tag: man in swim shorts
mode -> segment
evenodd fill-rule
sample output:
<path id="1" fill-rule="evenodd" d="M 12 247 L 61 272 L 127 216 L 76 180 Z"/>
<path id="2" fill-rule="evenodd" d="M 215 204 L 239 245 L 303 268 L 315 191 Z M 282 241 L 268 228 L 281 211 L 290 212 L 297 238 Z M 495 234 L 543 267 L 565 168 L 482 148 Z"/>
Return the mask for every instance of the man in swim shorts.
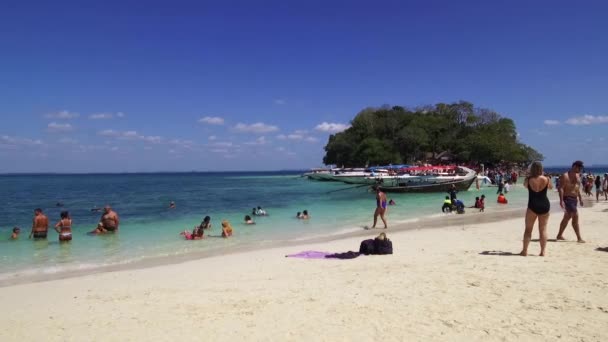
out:
<path id="1" fill-rule="evenodd" d="M 108 232 L 117 232 L 119 225 L 119 218 L 116 212 L 112 210 L 112 209 L 108 204 L 104 208 L 104 212 L 101 217 L 98 225 L 96 229 L 92 233 L 98 234 L 102 234 Z"/>
<path id="2" fill-rule="evenodd" d="M 378 186 L 375 186 L 374 189 L 376 192 L 376 198 L 377 206 L 375 210 L 372 229 L 373 228 L 377 227 L 376 226 L 378 216 L 381 216 L 380 217 L 384 224 L 384 229 L 387 229 L 387 223 L 384 215 L 386 211 L 387 207 L 387 199 L 385 193 L 382 192 Z"/>
<path id="3" fill-rule="evenodd" d="M 31 233 L 30 232 L 29 238 L 40 239 L 45 239 L 47 238 L 49 222 L 47 216 L 43 214 L 42 209 L 38 208 L 34 210 L 34 216 Z"/>
<path id="4" fill-rule="evenodd" d="M 579 223 L 579 217 L 577 207 L 577 203 L 583 206 L 583 202 L 580 190 L 580 173 L 583 168 L 583 161 L 576 161 L 572 164 L 572 168 L 561 176 L 559 181 L 560 187 L 558 188 L 560 200 L 560 206 L 565 210 L 563 218 L 560 224 L 559 232 L 556 239 L 559 240 L 565 240 L 563 234 L 570 220 L 572 219 L 572 225 L 576 234 L 578 243 L 582 243 L 586 242 L 581 238 Z"/>

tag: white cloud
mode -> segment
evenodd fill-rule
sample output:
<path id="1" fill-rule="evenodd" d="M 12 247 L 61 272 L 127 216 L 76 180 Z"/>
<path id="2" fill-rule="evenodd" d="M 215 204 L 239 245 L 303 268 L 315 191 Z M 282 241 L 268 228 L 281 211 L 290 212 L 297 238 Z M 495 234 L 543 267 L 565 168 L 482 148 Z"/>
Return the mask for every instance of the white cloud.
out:
<path id="1" fill-rule="evenodd" d="M 309 136 L 310 137 L 306 137 L 305 140 L 305 141 L 313 143 L 318 142 L 319 140 L 318 138 Z"/>
<path id="2" fill-rule="evenodd" d="M 342 132 L 350 127 L 351 126 L 347 124 L 337 123 L 333 123 L 323 122 L 315 127 L 315 130 L 323 132 L 334 133 Z"/>
<path id="3" fill-rule="evenodd" d="M 50 132 L 64 132 L 71 131 L 73 130 L 73 126 L 70 124 L 69 123 L 61 124 L 54 122 L 52 122 L 47 125 L 47 130 Z"/>
<path id="4" fill-rule="evenodd" d="M 275 99 L 274 102 L 276 105 L 284 105 L 286 104 L 286 100 L 284 99 Z"/>
<path id="5" fill-rule="evenodd" d="M 297 134 L 304 135 L 308 134 L 308 130 L 296 130 L 292 133 Z"/>
<path id="6" fill-rule="evenodd" d="M 243 123 L 237 123 L 237 125 L 233 127 L 237 132 L 255 133 L 259 134 L 264 133 L 274 132 L 279 130 L 278 126 L 268 125 L 260 122 L 248 125 Z"/>
<path id="7" fill-rule="evenodd" d="M 560 121 L 556 120 L 544 120 L 544 124 L 547 125 L 560 125 Z"/>
<path id="8" fill-rule="evenodd" d="M 136 131 L 125 131 L 127 132 L 123 132 L 122 136 L 126 138 L 144 138 L 143 136 L 139 135 L 138 135 Z"/>
<path id="9" fill-rule="evenodd" d="M 244 143 L 246 144 L 244 145 L 264 145 L 268 143 L 270 141 L 266 140 L 265 136 L 261 136 L 254 141 Z"/>
<path id="10" fill-rule="evenodd" d="M 112 137 L 122 140 L 139 140 L 143 141 L 147 143 L 158 144 L 165 140 L 160 136 L 147 136 L 139 134 L 137 131 L 118 131 L 110 129 L 100 131 L 97 133 L 99 136 Z M 175 140 L 176 141 L 181 144 L 181 141 Z"/>
<path id="11" fill-rule="evenodd" d="M 65 120 L 78 118 L 80 114 L 76 113 L 73 113 L 66 110 L 62 110 L 62 111 L 51 113 L 46 114 L 45 117 L 49 119 L 61 119 Z"/>
<path id="12" fill-rule="evenodd" d="M 210 117 L 206 116 L 208 117 L 204 117 L 198 120 L 199 123 L 214 125 L 223 125 L 224 123 L 224 119 L 220 117 Z"/>
<path id="13" fill-rule="evenodd" d="M 157 144 L 162 142 L 162 137 L 158 136 L 145 136 L 144 135 L 143 140 L 150 143 Z"/>
<path id="14" fill-rule="evenodd" d="M 277 146 L 276 151 L 280 152 L 284 152 L 286 149 L 283 147 L 278 147 Z"/>
<path id="15" fill-rule="evenodd" d="M 7 149 L 14 149 L 23 146 L 40 146 L 44 144 L 42 140 L 35 140 L 27 138 L 14 137 L 12 136 L 2 135 L 0 138 L 0 148 Z"/>
<path id="16" fill-rule="evenodd" d="M 89 117 L 89 119 L 94 120 L 103 120 L 112 119 L 115 117 L 120 118 L 124 117 L 124 113 L 120 112 L 116 112 L 118 113 L 99 113 L 91 114 Z"/>
<path id="17" fill-rule="evenodd" d="M 228 150 L 226 149 L 212 149 L 208 151 L 211 151 L 209 152 L 218 153 L 228 153 Z"/>
<path id="18" fill-rule="evenodd" d="M 288 136 L 287 134 L 287 139 L 292 140 L 301 140 L 305 137 L 303 135 L 297 134 L 289 134 Z"/>
<path id="19" fill-rule="evenodd" d="M 217 139 L 217 137 L 213 135 L 211 136 L 209 136 L 208 139 L 209 141 L 213 141 Z"/>
<path id="20" fill-rule="evenodd" d="M 574 117 L 567 120 L 566 121 L 567 124 L 572 125 L 586 125 L 599 124 L 608 123 L 608 116 L 603 116 L 583 115 L 585 116 Z"/>
<path id="21" fill-rule="evenodd" d="M 286 140 L 287 138 L 287 136 L 283 134 L 279 134 L 281 135 L 277 135 L 276 138 L 279 140 Z"/>
<path id="22" fill-rule="evenodd" d="M 107 130 L 105 130 L 98 132 L 98 135 L 103 136 L 119 136 L 121 134 L 120 132 L 109 129 Z"/>
<path id="23" fill-rule="evenodd" d="M 212 144 L 212 146 L 221 147 L 232 147 L 233 145 L 233 143 L 231 142 L 216 142 Z"/>

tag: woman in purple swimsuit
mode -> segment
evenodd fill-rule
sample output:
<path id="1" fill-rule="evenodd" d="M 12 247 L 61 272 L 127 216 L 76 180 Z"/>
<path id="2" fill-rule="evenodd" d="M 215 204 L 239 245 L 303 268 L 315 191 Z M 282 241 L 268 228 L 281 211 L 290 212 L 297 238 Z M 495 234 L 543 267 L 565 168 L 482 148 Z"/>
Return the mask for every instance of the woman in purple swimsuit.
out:
<path id="1" fill-rule="evenodd" d="M 373 226 L 371 227 L 375 229 L 378 217 L 379 215 L 384 224 L 384 229 L 388 228 L 387 227 L 387 223 L 385 217 L 385 215 L 387 207 L 387 200 L 386 195 L 382 192 L 378 186 L 375 186 L 374 189 L 376 192 L 376 198 L 377 206 L 374 215 Z"/>

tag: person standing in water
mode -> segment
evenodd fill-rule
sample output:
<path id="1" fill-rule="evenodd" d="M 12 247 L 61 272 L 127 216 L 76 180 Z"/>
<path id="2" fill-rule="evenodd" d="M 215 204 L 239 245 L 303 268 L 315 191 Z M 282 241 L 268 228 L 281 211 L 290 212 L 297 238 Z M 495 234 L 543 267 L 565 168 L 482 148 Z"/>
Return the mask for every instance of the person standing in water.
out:
<path id="1" fill-rule="evenodd" d="M 385 218 L 385 214 L 387 206 L 387 199 L 385 193 L 382 192 L 378 186 L 375 186 L 374 189 L 376 192 L 376 204 L 377 204 L 374 215 L 373 224 L 372 228 L 376 227 L 378 215 L 380 217 L 384 224 L 384 229 L 387 229 L 387 223 Z"/>
<path id="2" fill-rule="evenodd" d="M 563 218 L 560 224 L 559 232 L 556 238 L 558 240 L 565 240 L 563 234 L 570 220 L 572 220 L 572 225 L 577 237 L 577 240 L 580 244 L 585 242 L 581 236 L 579 224 L 579 217 L 577 209 L 577 205 L 579 202 L 582 207 L 583 205 L 582 196 L 580 190 L 580 173 L 583 168 L 583 161 L 575 161 L 572 165 L 572 169 L 560 176 L 560 186 L 558 190 L 560 199 L 560 206 L 565 210 Z"/>
<path id="3" fill-rule="evenodd" d="M 47 216 L 43 214 L 42 209 L 38 208 L 34 210 L 34 216 L 31 233 L 30 232 L 29 238 L 40 239 L 45 239 L 47 238 L 49 222 Z"/>
<path id="4" fill-rule="evenodd" d="M 59 235 L 59 241 L 62 242 L 72 241 L 72 220 L 69 215 L 69 211 L 62 211 L 60 215 L 60 221 L 55 225 L 55 229 Z"/>
<path id="5" fill-rule="evenodd" d="M 539 222 L 539 237 L 541 249 L 539 256 L 545 256 L 545 251 L 547 240 L 546 228 L 549 216 L 550 204 L 547 194 L 547 190 L 552 188 L 551 180 L 543 175 L 543 168 L 541 163 L 537 161 L 532 163 L 530 170 L 530 176 L 525 178 L 524 183 L 524 187 L 528 189 L 529 195 L 528 206 L 525 217 L 525 230 L 523 240 L 523 248 L 519 255 L 527 256 L 528 252 L 528 247 L 531 240 L 532 231 L 537 218 Z"/>

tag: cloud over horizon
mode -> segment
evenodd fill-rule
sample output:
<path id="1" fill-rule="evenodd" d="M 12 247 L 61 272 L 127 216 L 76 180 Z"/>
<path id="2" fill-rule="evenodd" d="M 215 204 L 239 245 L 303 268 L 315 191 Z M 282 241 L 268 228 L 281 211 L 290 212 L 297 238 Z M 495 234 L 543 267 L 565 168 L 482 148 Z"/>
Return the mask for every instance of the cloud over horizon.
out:
<path id="1" fill-rule="evenodd" d="M 45 114 L 45 118 L 50 119 L 66 120 L 78 118 L 80 115 L 77 113 L 70 112 L 66 110 L 62 110 L 57 112 Z"/>
<path id="2" fill-rule="evenodd" d="M 72 125 L 68 123 L 62 124 L 54 122 L 52 122 L 47 125 L 47 131 L 52 132 L 66 132 L 74 130 Z"/>
<path id="3" fill-rule="evenodd" d="M 103 120 L 112 119 L 115 117 L 119 118 L 123 118 L 125 116 L 124 113 L 120 112 L 116 112 L 118 113 L 99 113 L 91 114 L 89 117 L 89 119 L 94 120 Z"/>
<path id="4" fill-rule="evenodd" d="M 318 124 L 315 128 L 315 130 L 323 132 L 332 133 L 338 133 L 350 128 L 350 125 L 348 124 L 322 122 L 324 123 Z"/>
<path id="5" fill-rule="evenodd" d="M 608 116 L 601 116 L 585 115 L 583 116 L 575 117 L 567 119 L 565 122 L 570 125 L 584 125 L 601 124 L 608 123 Z"/>
<path id="6" fill-rule="evenodd" d="M 276 126 L 272 125 L 268 125 L 261 122 L 256 122 L 258 123 L 250 124 L 238 123 L 234 126 L 234 130 L 238 132 L 245 133 L 253 133 L 260 134 L 274 132 L 280 129 Z"/>
<path id="7" fill-rule="evenodd" d="M 556 120 L 544 120 L 544 124 L 549 126 L 554 125 L 560 125 L 561 123 L 560 121 Z"/>

